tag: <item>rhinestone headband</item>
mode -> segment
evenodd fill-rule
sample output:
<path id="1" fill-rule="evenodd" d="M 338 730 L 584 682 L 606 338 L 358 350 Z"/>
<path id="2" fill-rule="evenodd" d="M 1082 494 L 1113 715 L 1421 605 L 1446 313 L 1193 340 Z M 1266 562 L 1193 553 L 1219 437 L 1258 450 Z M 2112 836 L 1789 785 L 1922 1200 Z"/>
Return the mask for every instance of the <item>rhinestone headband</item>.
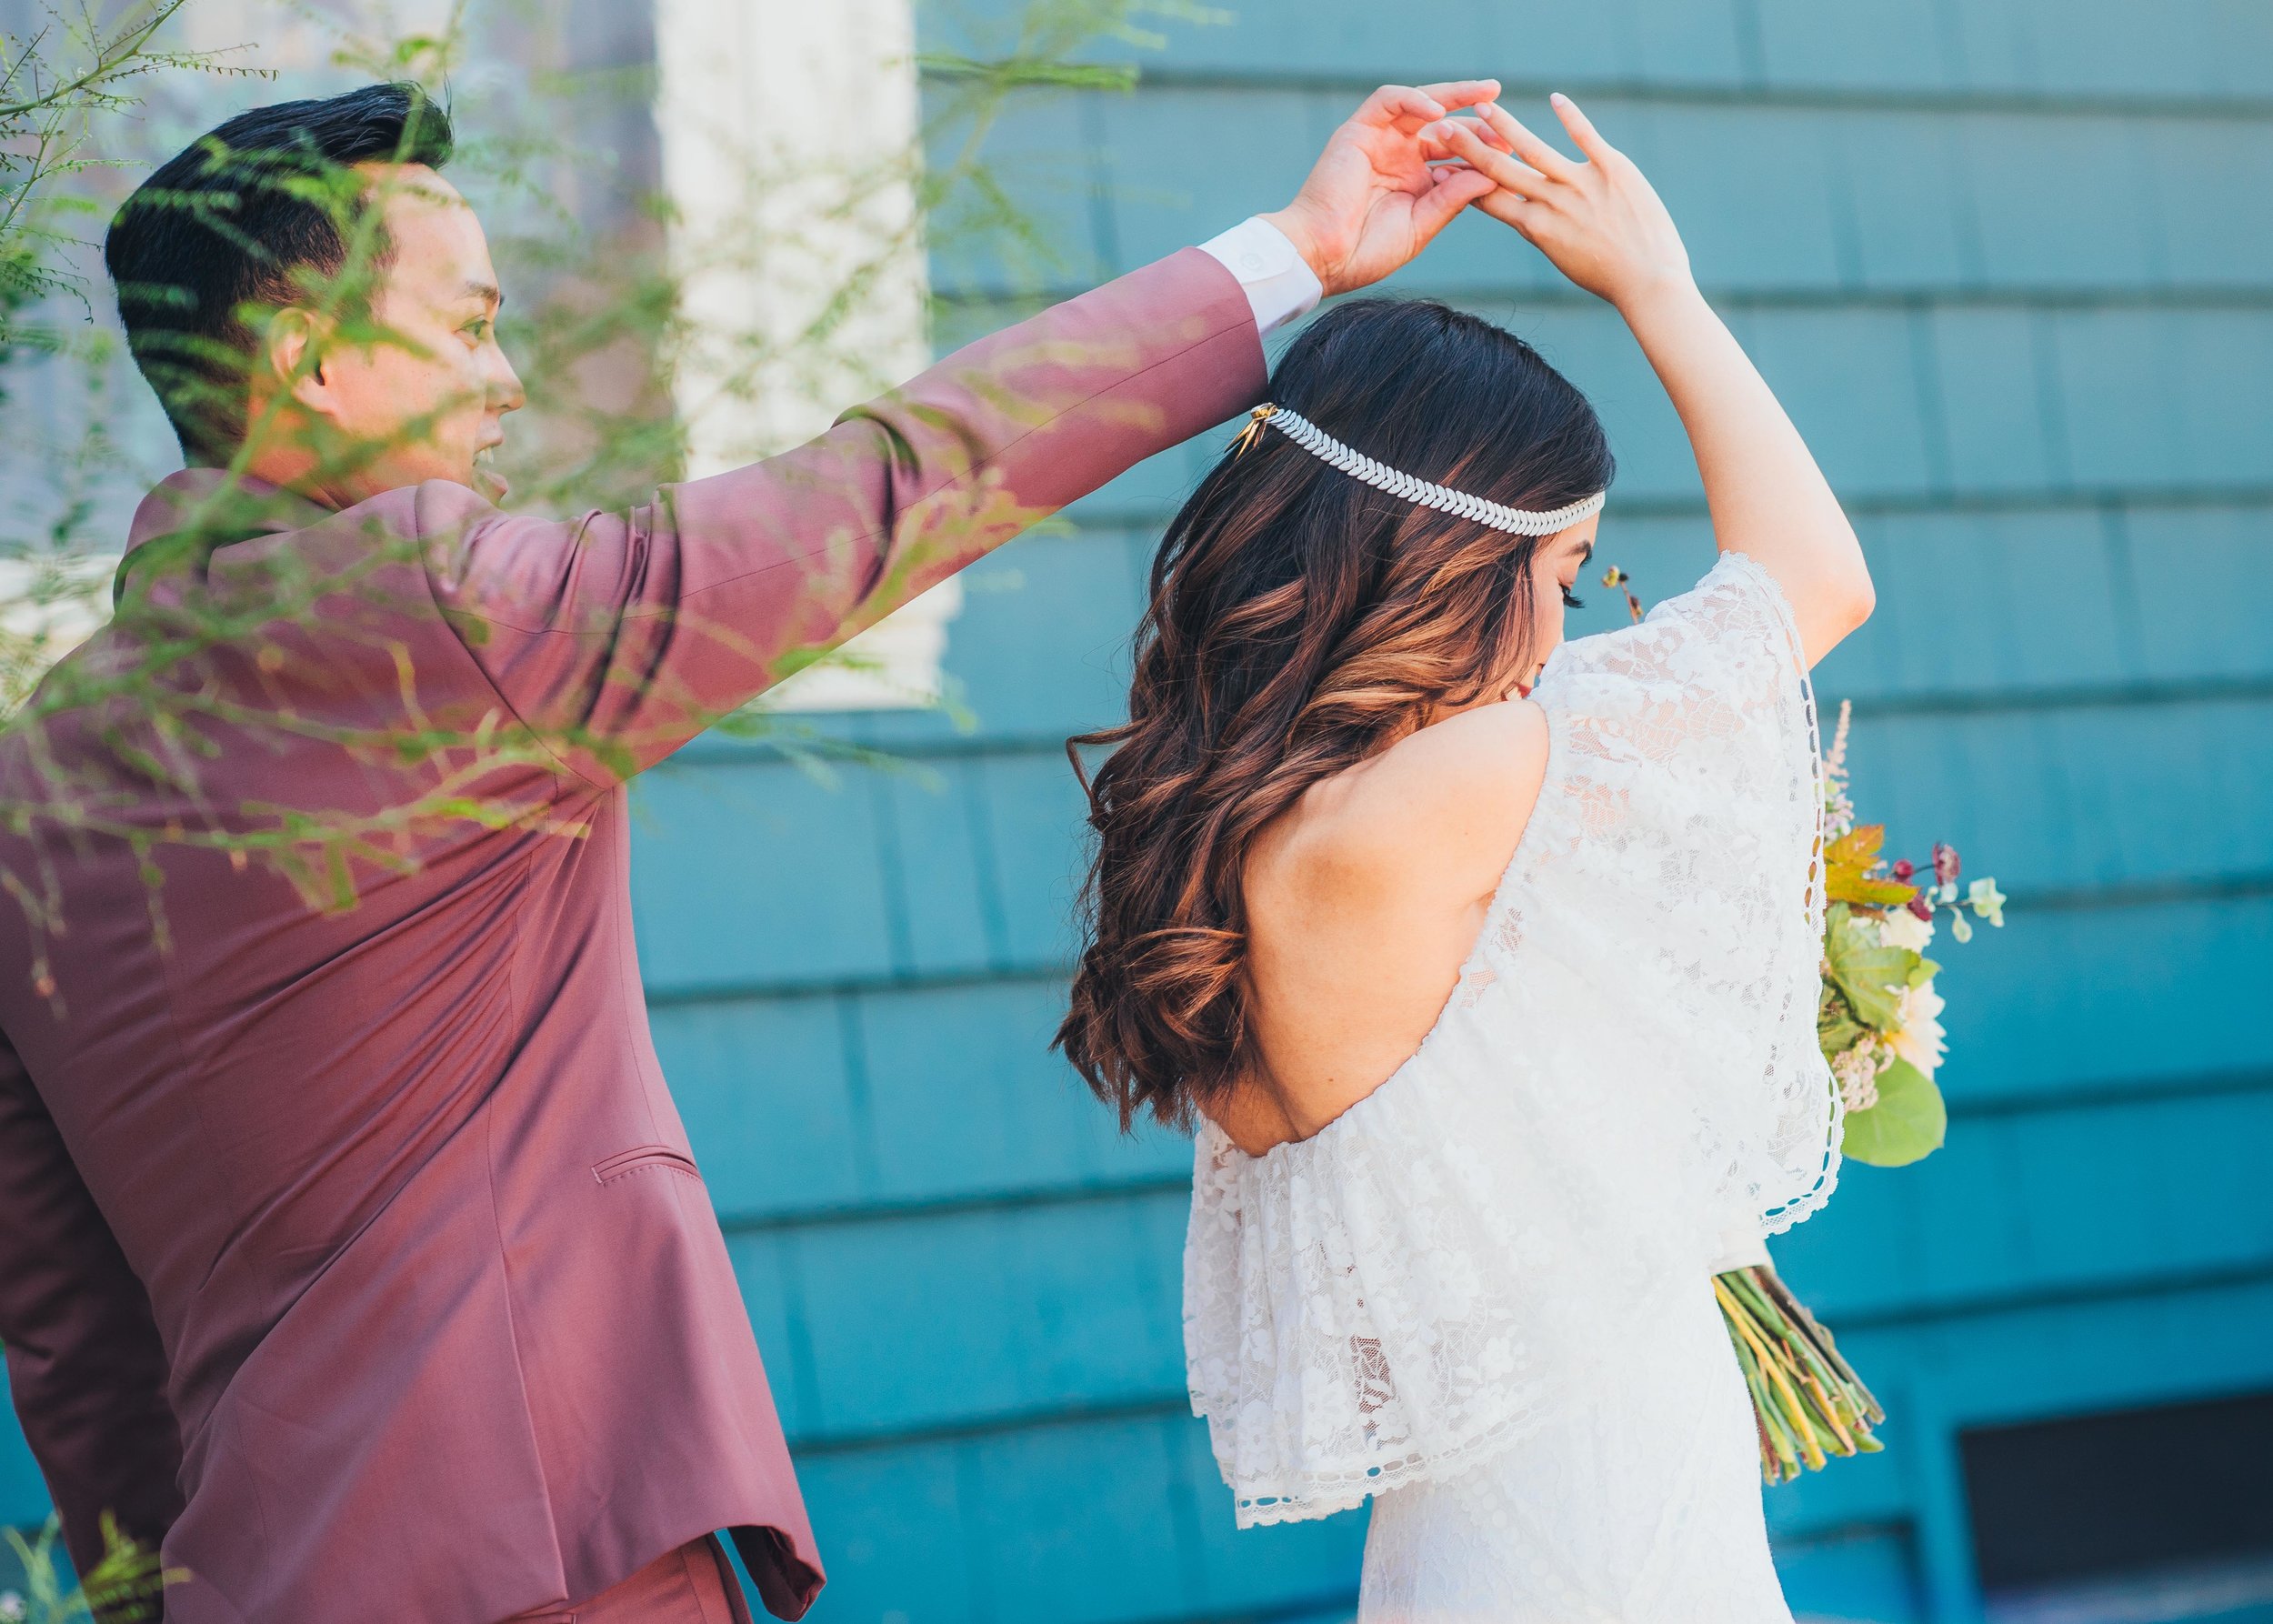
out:
<path id="1" fill-rule="evenodd" d="M 1534 536 L 1553 535 L 1601 511 L 1607 493 L 1599 492 L 1562 507 L 1544 512 L 1516 509 L 1421 479 L 1387 466 L 1347 446 L 1289 408 L 1268 403 L 1255 407 L 1235 447 L 1242 453 L 1259 440 L 1267 426 L 1277 428 L 1303 449 L 1342 472 L 1367 485 L 1418 505 L 1473 520 L 1506 534 Z"/>

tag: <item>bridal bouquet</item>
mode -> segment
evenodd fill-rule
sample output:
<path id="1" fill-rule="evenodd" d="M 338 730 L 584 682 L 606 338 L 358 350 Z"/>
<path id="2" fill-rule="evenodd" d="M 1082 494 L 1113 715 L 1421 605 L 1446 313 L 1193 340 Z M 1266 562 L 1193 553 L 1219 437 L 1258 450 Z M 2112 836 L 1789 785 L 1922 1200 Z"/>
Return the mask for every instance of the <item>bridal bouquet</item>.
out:
<path id="1" fill-rule="evenodd" d="M 2004 899 L 1993 878 L 1976 878 L 1960 893 L 1960 857 L 1955 847 L 1937 842 L 1925 867 L 1883 857 L 1884 825 L 1858 825 L 1848 790 L 1846 756 L 1852 706 L 1843 702 L 1833 743 L 1825 757 L 1824 858 L 1827 904 L 1817 1022 L 1818 1041 L 1846 1108 L 1841 1154 L 1864 1164 L 1897 1168 L 1920 1159 L 1943 1144 L 1947 1120 L 1945 1104 L 1933 1078 L 1946 1049 L 1934 960 L 1925 956 L 1945 910 L 1952 939 L 1962 945 L 1973 936 L 1972 916 L 2001 927 Z M 1871 1433 L 1886 1412 L 1837 1350 L 1834 1339 L 1766 1264 L 1719 1273 L 1714 1286 L 1752 1398 L 1765 1480 L 1780 1483 L 1826 1465 L 1829 1457 L 1877 1452 L 1883 1447 Z M 1621 590 L 1636 621 L 1642 614 L 1626 573 L 1613 566 L 1603 577 L 1605 586 Z"/>
<path id="2" fill-rule="evenodd" d="M 1937 843 L 1925 871 L 1906 859 L 1889 863 L 1882 857 L 1883 825 L 1857 825 L 1848 792 L 1845 760 L 1851 706 L 1843 702 L 1834 742 L 1825 760 L 1827 912 L 1817 1038 L 1847 1108 L 1842 1154 L 1868 1165 L 1895 1167 L 1918 1160 L 1942 1144 L 1946 1109 L 1933 1078 L 1945 1052 L 1941 998 L 1933 987 L 1938 963 L 1925 955 L 1946 908 L 1952 939 L 1962 945 L 1972 938 L 1971 915 L 2000 927 L 2005 899 L 1993 878 L 1977 878 L 1959 893 L 1960 858 L 1954 847 Z"/>
<path id="3" fill-rule="evenodd" d="M 1846 1108 L 1842 1155 L 1871 1166 L 1896 1167 L 1920 1159 L 1943 1143 L 1947 1109 L 1933 1078 L 1944 1055 L 1943 1001 L 1933 987 L 1938 965 L 1925 954 L 1945 909 L 1954 941 L 1971 939 L 1971 915 L 2001 927 L 2004 898 L 1992 878 L 1978 878 L 1959 893 L 1960 858 L 1955 847 L 1938 842 L 1926 867 L 1883 857 L 1884 826 L 1857 824 L 1845 761 L 1852 706 L 1843 703 L 1835 738 L 1824 762 L 1826 918 L 1817 1025 L 1818 1040 Z M 1832 1338 L 1766 1265 L 1717 1276 L 1715 1287 L 1754 1401 L 1765 1479 L 1784 1482 L 1837 1456 L 1876 1452 L 1882 1447 L 1871 1433 L 1885 1411 L 1837 1349 Z"/>

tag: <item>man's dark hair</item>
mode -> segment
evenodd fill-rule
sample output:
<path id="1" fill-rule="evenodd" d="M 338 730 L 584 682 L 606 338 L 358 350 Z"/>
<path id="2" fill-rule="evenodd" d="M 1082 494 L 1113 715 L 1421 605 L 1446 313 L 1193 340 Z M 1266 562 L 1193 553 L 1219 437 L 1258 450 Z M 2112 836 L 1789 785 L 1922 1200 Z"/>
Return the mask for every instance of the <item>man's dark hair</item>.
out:
<path id="1" fill-rule="evenodd" d="M 361 191 L 347 166 L 372 160 L 441 166 L 451 155 L 454 137 L 447 113 L 414 84 L 389 82 L 327 98 L 293 101 L 249 110 L 225 122 L 155 170 L 124 203 L 106 234 L 105 257 L 134 358 L 163 404 L 190 462 L 224 460 L 244 435 L 247 369 L 259 338 L 246 319 L 246 309 L 278 308 L 305 296 L 309 274 L 335 278 L 345 266 Z M 389 246 L 380 233 L 362 270 L 382 272 Z"/>

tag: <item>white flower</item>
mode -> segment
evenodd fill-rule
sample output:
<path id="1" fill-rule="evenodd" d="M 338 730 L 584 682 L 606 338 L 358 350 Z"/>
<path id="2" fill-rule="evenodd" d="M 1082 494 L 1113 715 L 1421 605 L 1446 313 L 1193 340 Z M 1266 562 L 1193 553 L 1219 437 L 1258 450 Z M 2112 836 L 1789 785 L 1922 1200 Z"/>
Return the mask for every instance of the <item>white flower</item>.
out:
<path id="1" fill-rule="evenodd" d="M 1930 920 L 1921 920 L 1906 907 L 1887 910 L 1878 921 L 1878 936 L 1882 945 L 1923 953 L 1934 936 L 1934 926 Z"/>
<path id="2" fill-rule="evenodd" d="M 1946 1005 L 1929 979 L 1904 991 L 1898 1005 L 1899 1028 L 1887 1038 L 1897 1056 L 1930 1078 L 1941 1062 L 1947 1048 L 1944 1029 L 1938 1018 Z"/>
<path id="3" fill-rule="evenodd" d="M 1880 1042 L 1867 1038 L 1833 1058 L 1830 1064 L 1845 1108 L 1850 1112 L 1867 1111 L 1877 1105 L 1878 1098 L 1876 1078 L 1890 1058 Z"/>
<path id="4" fill-rule="evenodd" d="M 26 1616 L 26 1605 L 21 1594 L 12 1589 L 0 1592 L 0 1624 L 19 1624 Z"/>
<path id="5" fill-rule="evenodd" d="M 1995 928 L 2003 925 L 2002 910 L 2007 898 L 1998 888 L 1993 877 L 1974 880 L 1969 887 L 1967 901 L 1978 917 L 1987 919 Z"/>

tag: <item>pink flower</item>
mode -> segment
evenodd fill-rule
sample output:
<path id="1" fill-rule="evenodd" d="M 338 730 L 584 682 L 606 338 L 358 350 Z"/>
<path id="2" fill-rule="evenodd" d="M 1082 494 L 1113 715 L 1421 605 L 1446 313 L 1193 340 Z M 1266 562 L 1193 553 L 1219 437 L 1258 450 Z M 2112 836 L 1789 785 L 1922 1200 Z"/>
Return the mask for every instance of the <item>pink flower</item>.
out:
<path id="1" fill-rule="evenodd" d="M 1895 860 L 1891 867 L 1891 874 L 1896 880 L 1906 883 L 1911 879 L 1916 871 L 1915 865 L 1906 858 Z"/>
<path id="2" fill-rule="evenodd" d="M 1905 905 L 1909 912 L 1921 920 L 1931 921 L 1934 916 L 1934 906 L 1923 893 L 1912 897 Z"/>
<path id="3" fill-rule="evenodd" d="M 1953 846 L 1937 842 L 1933 848 L 1932 862 L 1937 881 L 1945 885 L 1953 882 L 1960 873 L 1960 857 Z"/>

